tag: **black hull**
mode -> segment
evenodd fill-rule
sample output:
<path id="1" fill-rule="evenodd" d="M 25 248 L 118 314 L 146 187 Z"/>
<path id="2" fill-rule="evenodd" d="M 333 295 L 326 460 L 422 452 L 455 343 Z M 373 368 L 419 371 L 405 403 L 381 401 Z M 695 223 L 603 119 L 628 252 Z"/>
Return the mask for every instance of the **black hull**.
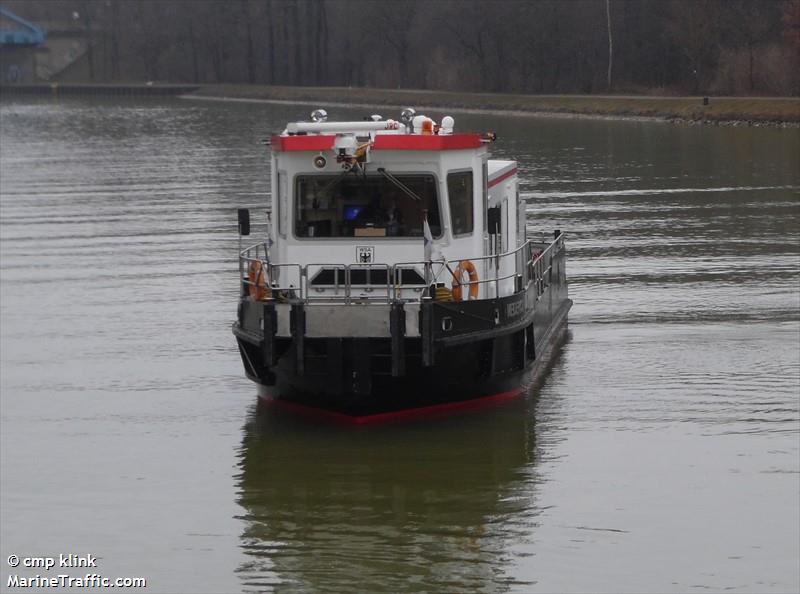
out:
<path id="1" fill-rule="evenodd" d="M 262 398 L 323 411 L 356 419 L 381 418 L 400 411 L 444 410 L 468 402 L 475 405 L 478 400 L 494 402 L 518 395 L 545 370 L 551 350 L 565 335 L 571 300 L 564 299 L 556 303 L 557 309 L 537 324 L 532 314 L 528 324 L 509 324 L 494 330 L 485 338 L 474 332 L 450 345 L 438 344 L 432 364 L 425 365 L 423 337 L 403 338 L 403 376 L 392 374 L 392 338 L 306 338 L 302 341 L 303 359 L 302 370 L 298 371 L 296 356 L 298 345 L 294 338 L 278 339 L 271 348 L 276 351 L 274 366 L 262 365 L 265 347 L 247 340 L 235 328 L 247 375 L 258 384 L 258 393 Z"/>

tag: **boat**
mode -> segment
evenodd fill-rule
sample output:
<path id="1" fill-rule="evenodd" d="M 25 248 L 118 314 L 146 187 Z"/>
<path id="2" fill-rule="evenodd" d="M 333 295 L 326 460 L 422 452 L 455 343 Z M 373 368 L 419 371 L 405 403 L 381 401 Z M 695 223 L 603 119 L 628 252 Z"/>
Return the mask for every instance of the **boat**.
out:
<path id="1" fill-rule="evenodd" d="M 264 238 L 244 248 L 242 240 L 250 234 L 250 211 L 239 208 L 239 304 L 233 328 L 246 376 L 257 384 L 259 396 L 270 402 L 358 423 L 430 414 L 500 402 L 522 394 L 532 378 L 542 374 L 552 350 L 565 337 L 571 301 L 567 291 L 565 234 L 558 230 L 537 233 L 527 227 L 527 202 L 519 196 L 517 162 L 490 158 L 489 146 L 497 139 L 493 133 L 458 133 L 451 115 L 438 122 L 407 107 L 396 121 L 375 114 L 360 121 L 330 121 L 324 109 L 313 110 L 310 121 L 291 122 L 271 139 L 271 205 L 267 213 Z"/>

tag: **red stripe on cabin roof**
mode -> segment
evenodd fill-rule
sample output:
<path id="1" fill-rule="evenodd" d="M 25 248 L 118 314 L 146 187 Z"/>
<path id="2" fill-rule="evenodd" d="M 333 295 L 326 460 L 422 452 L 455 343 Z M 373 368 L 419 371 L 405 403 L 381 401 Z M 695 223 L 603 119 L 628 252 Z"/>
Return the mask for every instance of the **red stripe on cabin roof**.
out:
<path id="1" fill-rule="evenodd" d="M 375 136 L 373 149 L 378 150 L 455 150 L 474 149 L 480 147 L 482 143 L 479 134 L 426 135 L 410 135 L 404 134 L 400 135 L 380 134 Z"/>
<path id="2" fill-rule="evenodd" d="M 335 141 L 335 135 L 302 135 L 286 136 L 274 135 L 271 139 L 271 146 L 273 151 L 323 151 L 332 149 Z"/>
<path id="3" fill-rule="evenodd" d="M 509 178 L 510 177 L 517 175 L 518 170 L 517 167 L 513 167 L 512 169 L 501 175 L 495 178 L 488 181 L 488 187 L 492 187 Z"/>
<path id="4" fill-rule="evenodd" d="M 474 149 L 480 147 L 482 143 L 478 134 L 431 135 L 375 135 L 373 150 L 455 150 Z M 271 143 L 273 151 L 323 151 L 333 149 L 336 135 L 300 135 L 284 136 L 276 135 L 271 137 Z"/>

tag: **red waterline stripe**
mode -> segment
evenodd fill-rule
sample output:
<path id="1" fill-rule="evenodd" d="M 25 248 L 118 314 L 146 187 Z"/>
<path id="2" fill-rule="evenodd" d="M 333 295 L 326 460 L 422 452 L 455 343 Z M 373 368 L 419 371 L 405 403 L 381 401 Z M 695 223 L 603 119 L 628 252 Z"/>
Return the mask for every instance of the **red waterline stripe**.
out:
<path id="1" fill-rule="evenodd" d="M 492 187 L 498 184 L 504 180 L 510 177 L 517 175 L 518 169 L 515 167 L 509 171 L 495 178 L 488 181 L 488 187 Z"/>
<path id="2" fill-rule="evenodd" d="M 513 390 L 468 400 L 445 403 L 397 411 L 369 415 L 353 416 L 283 400 L 268 396 L 262 396 L 262 400 L 268 403 L 296 413 L 319 417 L 347 424 L 356 425 L 378 424 L 418 419 L 438 417 L 454 412 L 479 409 L 498 405 L 518 397 L 524 391 L 520 388 Z"/>

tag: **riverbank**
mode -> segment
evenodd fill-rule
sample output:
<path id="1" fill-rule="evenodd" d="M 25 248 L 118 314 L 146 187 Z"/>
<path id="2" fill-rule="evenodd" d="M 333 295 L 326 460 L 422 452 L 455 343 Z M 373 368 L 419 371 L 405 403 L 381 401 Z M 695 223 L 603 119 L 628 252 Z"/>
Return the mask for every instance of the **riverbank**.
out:
<path id="1" fill-rule="evenodd" d="M 194 98 L 305 103 L 321 106 L 344 105 L 360 105 L 413 106 L 418 109 L 441 109 L 496 112 L 551 116 L 657 120 L 693 124 L 771 126 L 800 127 L 800 98 L 788 97 L 706 97 L 616 96 L 582 95 L 530 95 L 357 88 L 347 87 L 292 87 L 230 84 L 180 85 L 134 83 L 130 84 L 45 84 L 18 86 L 0 86 L 0 94 L 75 95 L 155 95 L 179 95 Z"/>
<path id="2" fill-rule="evenodd" d="M 92 83 L 83 84 L 79 83 L 63 84 L 59 83 L 40 83 L 36 84 L 8 85 L 0 85 L 0 95 L 39 95 L 60 96 L 64 95 L 77 96 L 175 96 L 193 93 L 199 89 L 200 85 L 172 84 L 133 83 L 130 84 Z"/>
<path id="3" fill-rule="evenodd" d="M 337 87 L 288 87 L 249 85 L 204 85 L 190 95 L 196 97 L 313 103 L 322 107 L 333 104 L 354 104 L 442 108 L 586 117 L 641 118 L 691 123 L 730 125 L 800 126 L 800 98 L 774 97 L 709 97 L 706 105 L 703 97 L 605 96 L 581 95 L 525 95 L 351 88 Z"/>

